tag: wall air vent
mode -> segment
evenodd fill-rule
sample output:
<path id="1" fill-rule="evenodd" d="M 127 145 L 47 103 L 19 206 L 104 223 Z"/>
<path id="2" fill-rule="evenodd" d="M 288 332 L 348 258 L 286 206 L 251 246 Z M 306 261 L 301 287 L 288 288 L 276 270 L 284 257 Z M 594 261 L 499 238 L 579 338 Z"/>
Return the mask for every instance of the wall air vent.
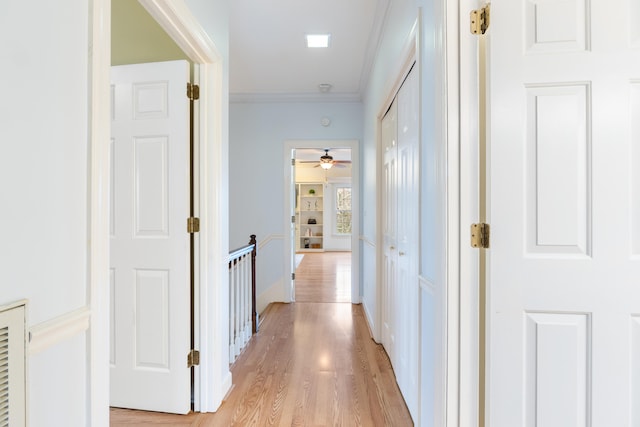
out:
<path id="1" fill-rule="evenodd" d="M 4 327 L 0 329 L 0 426 L 4 427 L 9 425 L 9 327 Z"/>
<path id="2" fill-rule="evenodd" d="M 5 309 L 0 307 L 0 427 L 21 427 L 26 425 L 26 387 L 25 364 L 26 347 L 25 334 L 25 304 L 11 306 Z"/>

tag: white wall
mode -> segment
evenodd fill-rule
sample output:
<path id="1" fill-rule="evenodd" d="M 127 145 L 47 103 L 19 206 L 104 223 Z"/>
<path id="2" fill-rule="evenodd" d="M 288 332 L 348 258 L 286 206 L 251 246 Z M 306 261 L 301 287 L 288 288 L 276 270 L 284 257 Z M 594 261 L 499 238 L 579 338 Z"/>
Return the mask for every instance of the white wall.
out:
<path id="1" fill-rule="evenodd" d="M 284 208 L 284 180 L 283 149 L 285 140 L 362 140 L 362 103 L 277 103 L 232 103 L 230 107 L 230 142 L 229 146 L 230 184 L 230 246 L 234 248 L 247 244 L 250 234 L 256 234 L 260 247 L 257 259 L 257 295 L 262 294 L 281 284 L 283 279 L 283 239 L 286 232 L 283 228 Z M 331 118 L 331 125 L 327 127 L 320 125 L 320 119 L 325 116 Z M 286 298 L 280 292 L 272 298 Z"/>
<path id="2" fill-rule="evenodd" d="M 108 376 L 94 373 L 109 367 L 90 367 L 89 311 L 90 243 L 89 234 L 89 128 L 89 56 L 90 2 L 29 0 L 4 0 L 0 17 L 0 49 L 3 53 L 3 66 L 0 70 L 0 191 L 3 207 L 0 213 L 0 305 L 24 298 L 28 299 L 27 326 L 35 335 L 30 345 L 28 392 L 29 424 L 33 426 L 74 426 L 99 425 L 108 425 L 107 401 L 97 411 L 104 415 L 97 421 L 91 413 L 91 391 L 108 396 Z M 185 0 L 224 56 L 221 64 L 228 64 L 228 13 L 226 0 Z M 226 142 L 228 133 L 226 108 L 221 131 Z M 227 72 L 225 67 L 223 102 L 228 100 Z M 109 21 L 95 33 L 109 35 Z M 108 340 L 107 336 L 96 336 L 94 340 Z M 106 276 L 99 282 L 108 283 Z M 100 309 L 106 317 L 109 311 Z M 100 360 L 107 361 L 106 353 Z"/>
<path id="3" fill-rule="evenodd" d="M 88 89 L 89 3 L 64 0 L 58 2 L 19 0 L 6 0 L 0 8 L 0 49 L 3 53 L 3 65 L 0 69 L 0 191 L 2 206 L 0 212 L 0 305 L 24 298 L 29 300 L 27 311 L 29 330 L 87 305 L 88 243 Z M 69 425 L 84 426 L 87 420 L 86 394 L 88 381 L 86 330 L 81 328 L 73 337 L 62 339 L 29 358 L 28 406 L 31 426 Z"/>

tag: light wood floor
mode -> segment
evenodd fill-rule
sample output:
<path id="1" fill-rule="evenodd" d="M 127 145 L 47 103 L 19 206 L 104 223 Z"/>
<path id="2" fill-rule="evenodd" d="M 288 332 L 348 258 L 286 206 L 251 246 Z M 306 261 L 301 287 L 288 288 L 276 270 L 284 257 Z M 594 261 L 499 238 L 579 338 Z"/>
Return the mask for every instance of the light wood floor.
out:
<path id="1" fill-rule="evenodd" d="M 325 252 L 323 253 L 305 253 L 302 260 L 296 269 L 295 291 L 295 298 L 297 302 L 351 302 L 351 252 Z"/>
<path id="2" fill-rule="evenodd" d="M 261 328 L 232 367 L 234 387 L 216 414 L 193 413 L 183 416 L 117 409 L 111 409 L 111 427 L 155 425 L 176 426 L 332 426 L 386 426 L 401 427 L 414 425 L 397 386 L 389 360 L 383 348 L 371 339 L 361 306 L 348 303 L 301 302 L 300 298 L 315 298 L 316 293 L 304 291 L 309 296 L 297 295 L 297 302 L 290 304 L 271 304 L 262 315 Z M 316 292 L 322 298 L 337 294 L 336 289 Z M 296 281 L 304 279 L 303 258 Z M 331 278 L 318 285 L 336 287 Z M 308 258 L 310 264 L 321 262 L 315 256 Z M 325 277 L 332 277 L 327 268 L 325 264 Z M 337 267 L 339 261 L 326 262 Z"/>

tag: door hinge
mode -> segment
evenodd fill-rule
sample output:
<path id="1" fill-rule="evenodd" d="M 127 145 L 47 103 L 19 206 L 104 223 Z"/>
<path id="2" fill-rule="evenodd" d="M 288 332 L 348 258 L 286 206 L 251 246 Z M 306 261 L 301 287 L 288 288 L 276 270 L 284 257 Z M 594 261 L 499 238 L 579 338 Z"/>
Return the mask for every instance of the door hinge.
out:
<path id="1" fill-rule="evenodd" d="M 294 223 L 295 223 L 296 219 L 295 215 L 292 215 L 291 218 L 291 222 Z"/>
<path id="2" fill-rule="evenodd" d="M 291 158 L 291 165 L 294 166 L 295 166 L 296 161 L 294 157 L 292 160 Z"/>
<path id="3" fill-rule="evenodd" d="M 471 246 L 475 248 L 489 248 L 490 244 L 490 228 L 489 224 L 483 223 L 475 223 L 471 225 Z"/>
<path id="4" fill-rule="evenodd" d="M 200 227 L 199 218 L 195 217 L 191 217 L 187 219 L 187 232 L 190 233 L 196 233 L 200 231 Z"/>
<path id="5" fill-rule="evenodd" d="M 189 100 L 198 100 L 199 98 L 199 86 L 188 82 L 187 85 L 187 96 Z"/>
<path id="6" fill-rule="evenodd" d="M 295 280 L 295 273 L 292 273 L 291 275 L 291 279 L 294 280 Z"/>
<path id="7" fill-rule="evenodd" d="M 489 27 L 490 21 L 490 3 L 480 9 L 470 11 L 470 25 L 471 33 L 477 35 L 485 34 Z"/>
<path id="8" fill-rule="evenodd" d="M 190 368 L 194 366 L 199 366 L 200 362 L 200 354 L 198 350 L 196 350 L 192 349 L 188 354 L 187 359 L 187 367 Z"/>

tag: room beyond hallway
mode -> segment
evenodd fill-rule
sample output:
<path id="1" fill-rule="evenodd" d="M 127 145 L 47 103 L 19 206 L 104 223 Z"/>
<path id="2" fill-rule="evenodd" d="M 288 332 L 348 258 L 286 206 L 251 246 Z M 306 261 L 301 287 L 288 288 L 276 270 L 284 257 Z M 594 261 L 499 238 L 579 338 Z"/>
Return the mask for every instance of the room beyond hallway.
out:
<path id="1" fill-rule="evenodd" d="M 302 260 L 296 269 L 295 291 L 295 298 L 296 302 L 336 303 L 341 302 L 351 302 L 351 252 L 314 252 L 312 253 L 304 253 Z"/>

